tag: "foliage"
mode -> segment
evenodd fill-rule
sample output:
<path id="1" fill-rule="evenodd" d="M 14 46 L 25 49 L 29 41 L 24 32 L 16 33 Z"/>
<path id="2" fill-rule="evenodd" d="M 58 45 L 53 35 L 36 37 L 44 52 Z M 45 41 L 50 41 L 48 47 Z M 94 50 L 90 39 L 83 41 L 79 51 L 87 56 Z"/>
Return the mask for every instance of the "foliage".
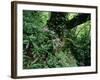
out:
<path id="1" fill-rule="evenodd" d="M 67 67 L 83 66 L 87 66 L 91 65 L 90 62 L 91 60 L 90 55 L 90 37 L 91 39 L 90 30 L 91 27 L 90 22 L 91 24 L 90 19 L 88 19 L 90 15 L 89 14 L 77 13 L 54 12 L 36 11 L 23 10 L 23 68 L 26 69 L 44 68 L 48 68 Z M 70 20 L 72 22 L 76 20 L 78 21 L 78 18 L 80 22 L 75 22 L 70 24 Z M 83 22 L 79 19 L 83 17 L 86 16 Z M 76 26 L 73 26 L 74 25 Z"/>

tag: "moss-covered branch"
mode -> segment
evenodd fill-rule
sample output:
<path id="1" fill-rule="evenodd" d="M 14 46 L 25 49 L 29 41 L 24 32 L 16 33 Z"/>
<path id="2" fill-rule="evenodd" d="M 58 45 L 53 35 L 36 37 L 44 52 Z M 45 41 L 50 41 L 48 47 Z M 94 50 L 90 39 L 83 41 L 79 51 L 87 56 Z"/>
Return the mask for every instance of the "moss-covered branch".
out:
<path id="1" fill-rule="evenodd" d="M 65 38 L 66 43 L 68 41 L 72 43 L 74 47 L 78 48 L 82 48 L 86 46 L 88 44 L 90 43 L 88 43 L 86 44 L 82 46 L 83 45 L 79 45 L 75 43 L 75 41 L 69 38 Z"/>

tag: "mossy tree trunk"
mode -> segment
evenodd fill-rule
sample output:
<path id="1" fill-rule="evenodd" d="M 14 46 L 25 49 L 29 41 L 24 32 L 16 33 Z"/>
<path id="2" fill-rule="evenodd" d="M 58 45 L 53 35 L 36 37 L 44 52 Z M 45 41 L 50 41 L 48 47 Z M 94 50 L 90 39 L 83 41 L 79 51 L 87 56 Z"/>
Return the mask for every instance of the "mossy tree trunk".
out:
<path id="1" fill-rule="evenodd" d="M 69 14 L 62 12 L 64 13 L 60 12 L 51 12 L 51 14 L 50 18 L 47 23 L 47 25 L 49 29 L 50 30 L 54 31 L 57 35 L 60 40 L 61 44 L 61 47 L 63 47 L 65 43 L 65 40 L 68 39 L 68 41 L 69 41 L 73 44 L 75 45 L 74 41 L 70 40 L 66 37 L 65 39 L 64 37 L 64 32 L 67 30 L 71 29 L 75 27 L 77 27 L 77 25 L 79 25 L 89 20 L 90 20 L 90 14 L 81 14 L 83 13 L 79 14 L 72 19 L 71 20 L 67 20 L 67 17 L 65 17 Z"/>

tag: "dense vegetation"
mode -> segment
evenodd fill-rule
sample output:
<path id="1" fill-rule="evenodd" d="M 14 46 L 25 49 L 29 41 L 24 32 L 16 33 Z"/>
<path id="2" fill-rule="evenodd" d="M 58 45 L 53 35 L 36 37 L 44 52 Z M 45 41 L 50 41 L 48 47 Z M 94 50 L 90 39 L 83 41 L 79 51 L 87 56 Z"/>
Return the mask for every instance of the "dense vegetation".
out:
<path id="1" fill-rule="evenodd" d="M 34 11 L 24 10 L 23 13 L 23 68 L 25 69 L 44 68 L 48 68 L 65 67 L 84 66 L 90 66 L 91 64 L 90 50 L 91 44 L 90 44 L 91 42 L 90 37 L 91 39 L 90 31 L 91 29 L 90 14 L 84 13 L 78 13 L 52 12 L 38 11 Z"/>

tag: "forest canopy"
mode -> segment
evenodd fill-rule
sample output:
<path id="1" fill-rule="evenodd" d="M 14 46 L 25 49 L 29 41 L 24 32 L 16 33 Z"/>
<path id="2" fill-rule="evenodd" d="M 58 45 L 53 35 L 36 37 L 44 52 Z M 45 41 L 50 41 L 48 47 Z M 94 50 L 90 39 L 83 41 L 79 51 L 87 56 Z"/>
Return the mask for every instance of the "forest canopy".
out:
<path id="1" fill-rule="evenodd" d="M 91 44 L 91 37 L 90 33 L 91 29 L 91 15 L 88 13 L 79 13 L 63 12 L 37 11 L 23 10 L 23 69 L 27 69 L 50 68 L 67 67 L 90 66 L 91 64 L 91 56 L 90 52 Z"/>

